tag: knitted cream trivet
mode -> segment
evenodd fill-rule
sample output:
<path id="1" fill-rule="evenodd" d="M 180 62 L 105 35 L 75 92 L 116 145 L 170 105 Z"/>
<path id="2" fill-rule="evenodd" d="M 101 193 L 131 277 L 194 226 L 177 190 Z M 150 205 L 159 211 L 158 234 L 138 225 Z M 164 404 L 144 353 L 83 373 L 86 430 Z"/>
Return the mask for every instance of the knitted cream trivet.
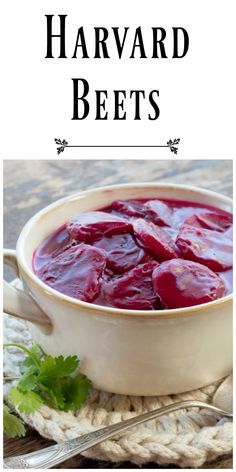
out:
<path id="1" fill-rule="evenodd" d="M 198 468 L 207 462 L 232 451 L 232 422 L 206 411 L 195 409 L 191 411 L 182 410 L 142 424 L 124 432 L 112 439 L 106 441 L 86 451 L 83 455 L 90 458 L 115 462 L 128 461 L 138 464 L 153 462 L 164 465 L 175 464 L 184 467 Z M 96 390 L 92 391 L 87 401 L 78 412 L 59 412 L 43 405 L 40 410 L 28 416 L 21 415 L 23 419 L 43 436 L 58 442 L 77 437 L 100 428 L 132 417 L 139 414 L 182 400 L 200 400 L 208 402 L 211 398 L 220 382 L 217 382 L 204 388 L 190 392 L 176 395 L 157 397 L 140 397 L 111 394 Z M 4 342 L 11 343 L 19 343 L 27 346 L 31 345 L 32 341 L 27 323 L 8 315 L 4 315 Z M 6 375 L 11 376 L 18 371 L 18 367 L 24 356 L 24 352 L 14 347 L 4 349 L 4 371 Z M 6 395 L 10 386 L 8 381 L 5 388 Z"/>

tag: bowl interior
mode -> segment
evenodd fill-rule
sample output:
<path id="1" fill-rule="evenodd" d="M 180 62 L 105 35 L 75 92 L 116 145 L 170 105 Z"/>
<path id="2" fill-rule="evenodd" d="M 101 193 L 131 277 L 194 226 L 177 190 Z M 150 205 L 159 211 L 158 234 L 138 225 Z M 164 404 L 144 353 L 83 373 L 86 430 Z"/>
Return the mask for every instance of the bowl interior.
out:
<path id="1" fill-rule="evenodd" d="M 24 266 L 26 265 L 28 270 L 32 273 L 32 257 L 35 250 L 44 239 L 52 232 L 65 223 L 72 217 L 79 213 L 98 209 L 108 205 L 116 199 L 155 198 L 161 198 L 192 201 L 214 206 L 227 211 L 232 211 L 232 204 L 231 199 L 222 195 L 199 188 L 166 184 L 141 184 L 125 185 L 106 187 L 81 193 L 59 200 L 45 208 L 30 219 L 23 229 L 19 238 L 17 245 L 17 252 Z"/>

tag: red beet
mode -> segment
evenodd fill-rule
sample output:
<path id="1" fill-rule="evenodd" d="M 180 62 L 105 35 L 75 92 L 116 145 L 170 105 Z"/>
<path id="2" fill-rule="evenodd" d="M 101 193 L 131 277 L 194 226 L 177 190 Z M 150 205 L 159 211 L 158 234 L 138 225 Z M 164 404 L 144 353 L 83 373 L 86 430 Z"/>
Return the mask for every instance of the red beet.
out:
<path id="1" fill-rule="evenodd" d="M 118 308 L 144 310 L 151 310 L 160 307 L 160 303 L 158 298 L 153 289 L 152 280 L 152 271 L 158 266 L 158 262 L 150 261 L 138 266 L 122 276 L 103 285 L 101 292 L 101 294 L 104 298 L 107 304 Z"/>
<path id="2" fill-rule="evenodd" d="M 68 249 L 53 259 L 37 273 L 41 280 L 54 289 L 69 296 L 88 302 L 92 302 L 99 292 L 101 283 L 101 279 L 106 263 L 106 255 L 102 250 L 82 243 Z"/>
<path id="3" fill-rule="evenodd" d="M 37 256 L 34 261 L 36 271 L 41 270 L 45 264 L 48 264 L 50 258 L 54 258 L 72 246 L 73 246 L 77 243 L 70 237 L 65 227 L 63 227 L 53 233 L 53 238 L 52 236 L 46 239 L 37 250 Z"/>
<path id="4" fill-rule="evenodd" d="M 129 234 L 125 234 L 121 235 L 115 235 L 108 237 L 104 237 L 100 240 L 94 243 L 94 246 L 104 250 L 107 255 L 107 267 L 116 273 L 122 274 L 137 266 L 139 263 L 144 261 L 148 257 L 143 250 L 135 244 L 133 237 Z"/>
<path id="5" fill-rule="evenodd" d="M 133 200 L 117 200 L 112 203 L 111 208 L 112 209 L 131 217 L 144 217 L 146 212 L 145 206 L 142 202 Z"/>
<path id="6" fill-rule="evenodd" d="M 78 241 L 85 242 L 92 242 L 100 237 L 109 235 L 127 233 L 132 231 L 132 225 L 126 220 L 114 215 L 99 211 L 98 212 L 94 211 L 94 212 L 81 213 L 74 218 L 69 221 L 67 225 L 67 230 L 71 236 L 73 238 Z"/>
<path id="7" fill-rule="evenodd" d="M 152 287 L 151 274 L 153 268 L 167 260 L 183 260 L 182 264 L 199 263 L 215 272 L 225 286 L 225 293 L 232 293 L 232 238 L 233 234 L 232 215 L 223 210 L 199 203 L 176 200 L 153 199 L 122 200 L 116 201 L 103 209 L 78 215 L 49 235 L 35 251 L 32 262 L 36 275 L 50 286 L 61 292 L 76 298 L 101 305 L 133 309 L 146 309 L 165 308 Z M 205 278 L 200 273 L 199 284 L 197 281 L 198 273 L 196 271 L 191 295 L 193 299 L 201 299 L 201 283 L 204 289 Z M 189 300 L 189 304 L 200 303 L 195 301 Z M 171 285 L 166 287 L 171 290 Z"/>
<path id="8" fill-rule="evenodd" d="M 150 251 L 157 260 L 160 261 L 166 260 L 179 257 L 180 253 L 173 240 L 169 234 L 157 226 L 150 222 L 148 222 L 142 219 L 138 219 L 133 222 L 134 232 L 137 238 L 142 244 L 146 250 Z"/>
<path id="9" fill-rule="evenodd" d="M 176 208 L 173 208 L 172 219 L 172 227 L 179 229 L 185 220 L 195 214 L 199 214 L 204 213 L 206 212 L 206 208 L 196 207 L 189 203 L 189 206 L 180 206 Z"/>
<path id="10" fill-rule="evenodd" d="M 169 206 L 163 202 L 159 200 L 149 200 L 149 201 L 144 204 L 146 205 L 144 205 L 147 210 L 148 215 L 150 215 L 150 217 L 153 223 L 160 226 L 171 226 L 171 220 L 172 212 Z"/>
<path id="11" fill-rule="evenodd" d="M 203 213 L 201 214 L 195 214 L 188 218 L 184 221 L 183 225 L 188 225 L 200 228 L 204 228 L 220 232 L 224 232 L 232 226 L 233 220 L 232 215 L 228 214 L 220 213 Z"/>
<path id="12" fill-rule="evenodd" d="M 187 261 L 183 259 L 173 259 L 168 261 L 164 262 L 154 269 L 152 277 L 154 289 L 165 308 L 169 309 L 193 306 L 212 301 L 225 295 L 225 286 L 223 281 L 219 276 L 209 269 L 201 264 L 196 263 L 191 261 Z"/>
<path id="13" fill-rule="evenodd" d="M 233 238 L 233 226 L 230 226 L 225 232 L 225 236 L 230 239 L 232 240 Z"/>
<path id="14" fill-rule="evenodd" d="M 196 228 L 188 225 L 183 225 L 177 238 L 176 243 L 185 259 L 189 259 L 200 263 L 206 266 L 212 270 L 218 272 L 226 270 L 232 267 L 233 260 L 232 259 L 232 241 L 226 234 L 216 231 L 205 229 Z"/>

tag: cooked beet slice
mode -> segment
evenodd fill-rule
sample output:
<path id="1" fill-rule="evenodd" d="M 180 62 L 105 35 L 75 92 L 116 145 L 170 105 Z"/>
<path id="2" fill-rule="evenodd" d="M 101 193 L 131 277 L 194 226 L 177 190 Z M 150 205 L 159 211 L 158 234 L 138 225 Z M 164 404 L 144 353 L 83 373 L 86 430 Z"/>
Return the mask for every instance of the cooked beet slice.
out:
<path id="1" fill-rule="evenodd" d="M 184 258 L 187 259 L 198 262 L 208 267 L 215 272 L 227 270 L 231 267 L 233 262 L 232 257 L 232 241 L 226 234 L 217 231 L 195 227 L 187 225 L 183 225 L 176 240 L 177 245 L 181 251 Z"/>
<path id="2" fill-rule="evenodd" d="M 141 262 L 148 258 L 148 257 L 143 250 L 135 244 L 133 237 L 129 234 L 124 234 L 122 235 L 115 235 L 108 237 L 104 237 L 100 240 L 94 243 L 94 247 L 95 246 L 105 251 L 107 255 L 107 267 L 113 271 L 113 272 L 122 274 L 137 266 Z"/>
<path id="3" fill-rule="evenodd" d="M 212 301 L 217 299 L 225 295 L 225 286 L 223 281 L 219 276 L 209 269 L 201 264 L 183 259 L 174 259 L 164 262 L 154 269 L 152 277 L 154 289 L 165 308 L 169 309 L 193 306 Z"/>
<path id="4" fill-rule="evenodd" d="M 206 212 L 206 208 L 197 207 L 193 206 L 190 203 L 190 206 L 182 206 L 174 208 L 173 207 L 172 222 L 172 227 L 174 227 L 178 230 L 182 225 L 185 220 L 195 214 L 207 213 Z"/>
<path id="5" fill-rule="evenodd" d="M 195 214 L 188 218 L 184 221 L 183 225 L 187 224 L 188 225 L 201 228 L 204 228 L 220 232 L 224 232 L 232 226 L 233 220 L 232 215 L 224 213 L 203 213 L 201 214 Z"/>
<path id="6" fill-rule="evenodd" d="M 138 219 L 133 222 L 134 232 L 138 240 L 140 240 L 145 249 L 151 252 L 158 261 L 161 261 L 179 257 L 180 253 L 173 240 L 169 234 L 162 229 L 150 222 L 148 222 L 142 219 Z"/>
<path id="7" fill-rule="evenodd" d="M 61 292 L 76 298 L 104 306 L 115 306 L 126 309 L 162 309 L 166 308 L 153 288 L 151 274 L 153 268 L 170 260 L 171 263 L 182 258 L 182 265 L 190 263 L 203 266 L 207 270 L 213 270 L 225 286 L 225 294 L 232 293 L 232 240 L 233 234 L 232 215 L 226 211 L 195 202 L 155 199 L 118 200 L 100 210 L 77 215 L 50 235 L 35 251 L 32 262 L 35 274 L 50 286 Z M 196 280 L 186 275 L 184 282 L 192 283 L 190 290 L 192 297 L 200 301 L 190 301 L 189 304 L 196 304 L 211 299 L 204 299 L 205 291 L 201 302 L 201 286 L 196 284 Z M 207 288 L 203 278 L 201 274 L 203 287 Z M 219 296 L 220 289 L 217 284 L 216 292 Z M 208 292 L 214 297 L 214 290 Z M 186 291 L 181 295 L 186 296 Z"/>
<path id="8" fill-rule="evenodd" d="M 169 234 L 173 242 L 175 242 L 179 233 L 178 229 L 176 228 L 174 228 L 168 227 L 166 225 L 165 229 L 165 233 Z"/>
<path id="9" fill-rule="evenodd" d="M 225 236 L 230 239 L 232 240 L 233 238 L 233 226 L 230 226 L 225 232 Z"/>
<path id="10" fill-rule="evenodd" d="M 151 310 L 160 307 L 160 303 L 158 298 L 153 289 L 152 280 L 152 272 L 158 265 L 158 263 L 152 260 L 136 267 L 121 277 L 104 284 L 101 291 L 101 296 L 103 296 L 107 304 L 114 307 L 120 308 L 142 310 Z"/>
<path id="11" fill-rule="evenodd" d="M 112 203 L 111 208 L 122 213 L 131 217 L 144 217 L 146 212 L 145 206 L 142 202 L 133 200 L 117 200 Z"/>
<path id="12" fill-rule="evenodd" d="M 132 225 L 128 221 L 117 216 L 100 211 L 88 212 L 79 214 L 74 218 L 69 221 L 67 225 L 67 229 L 72 238 L 78 241 L 85 242 L 91 242 L 101 237 L 116 234 L 120 234 L 127 233 L 132 231 Z"/>
<path id="13" fill-rule="evenodd" d="M 77 244 L 71 237 L 68 233 L 65 227 L 61 227 L 44 241 L 38 249 L 34 258 L 34 266 L 36 271 L 42 269 L 45 264 L 47 264 L 50 258 L 54 258 L 72 246 Z"/>
<path id="14" fill-rule="evenodd" d="M 147 210 L 148 215 L 150 215 L 150 217 L 153 223 L 160 226 L 171 226 L 171 221 L 172 211 L 170 207 L 166 204 L 163 202 L 159 200 L 149 200 L 149 201 L 144 204 L 146 205 L 144 205 Z"/>
<path id="15" fill-rule="evenodd" d="M 37 273 L 41 280 L 54 289 L 58 291 L 74 298 L 88 302 L 91 302 L 99 292 L 101 283 L 101 279 L 106 263 L 106 255 L 102 250 L 82 243 L 68 249 L 53 259 Z"/>

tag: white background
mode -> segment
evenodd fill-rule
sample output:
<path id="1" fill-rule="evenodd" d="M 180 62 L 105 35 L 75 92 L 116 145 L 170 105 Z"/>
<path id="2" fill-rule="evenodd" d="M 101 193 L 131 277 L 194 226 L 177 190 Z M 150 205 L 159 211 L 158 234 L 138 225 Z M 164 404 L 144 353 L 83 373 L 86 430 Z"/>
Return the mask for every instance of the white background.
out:
<path id="1" fill-rule="evenodd" d="M 2 64 L 1 111 L 3 120 L 1 146 L 2 158 L 122 158 L 177 158 L 167 149 L 99 149 L 91 150 L 68 149 L 58 157 L 54 137 L 64 138 L 71 144 L 166 144 L 166 140 L 181 137 L 178 158 L 232 158 L 235 153 L 235 75 L 233 71 L 235 63 L 235 22 L 234 1 L 202 0 L 122 1 L 64 1 L 56 0 L 35 2 L 31 0 L 14 1 L 8 0 L 4 5 L 3 24 L 1 28 Z M 190 41 L 189 51 L 184 59 L 127 59 L 131 53 L 133 32 L 139 25 L 143 29 L 147 55 L 152 56 L 150 27 L 161 26 L 167 29 L 169 52 L 171 48 L 171 26 L 182 26 L 188 30 Z M 155 121 L 147 121 L 145 106 L 142 121 L 133 121 L 133 104 L 127 100 L 127 121 L 112 121 L 113 104 L 112 89 L 144 89 L 147 93 L 153 89 L 159 89 L 160 118 Z M 107 42 L 111 59 L 93 59 L 93 26 L 102 26 L 108 28 L 114 26 L 130 26 L 123 59 L 119 60 L 112 40 Z M 46 23 L 45 14 L 67 14 L 66 30 L 68 59 L 46 59 Z M 72 77 L 82 77 L 89 81 L 91 92 L 91 114 L 85 121 L 72 121 Z M 94 121 L 94 89 L 107 89 L 109 96 L 107 109 L 111 111 L 108 121 Z M 88 43 L 88 51 L 91 55 L 90 59 L 71 59 L 76 41 L 77 29 L 83 25 Z M 53 24 L 60 28 L 57 15 Z"/>

